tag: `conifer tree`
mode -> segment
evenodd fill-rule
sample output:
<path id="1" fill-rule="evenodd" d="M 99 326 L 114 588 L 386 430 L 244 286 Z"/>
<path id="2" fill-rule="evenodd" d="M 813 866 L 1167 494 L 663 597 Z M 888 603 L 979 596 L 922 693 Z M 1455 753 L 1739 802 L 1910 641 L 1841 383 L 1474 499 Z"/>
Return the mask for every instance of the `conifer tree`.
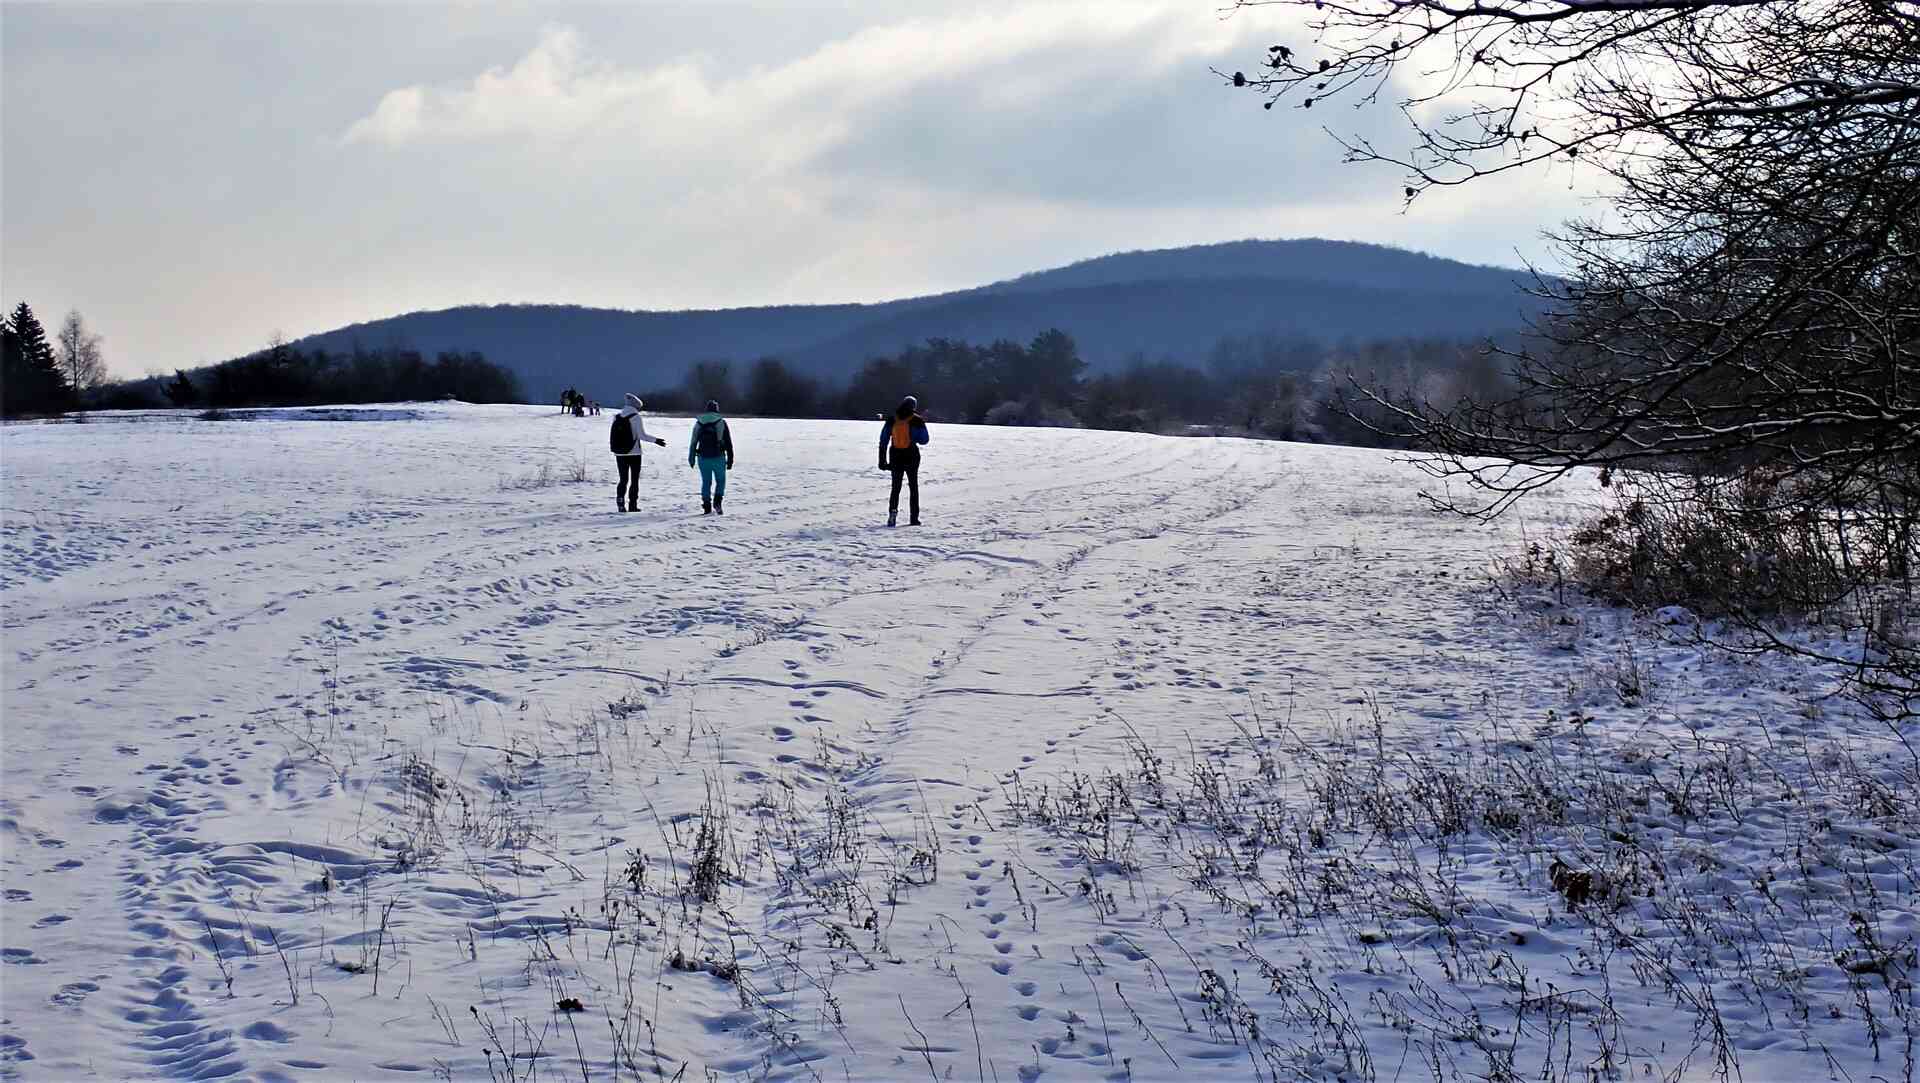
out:
<path id="1" fill-rule="evenodd" d="M 58 412 L 70 407 L 72 399 L 71 390 L 60 371 L 54 352 L 42 326 L 28 304 L 22 300 L 5 321 L 4 358 L 0 363 L 0 412 L 9 415 Z"/>
<path id="2" fill-rule="evenodd" d="M 176 407 L 188 407 L 198 404 L 200 397 L 199 389 L 192 381 L 185 370 L 177 368 L 174 378 L 165 384 L 163 390 L 169 401 Z"/>

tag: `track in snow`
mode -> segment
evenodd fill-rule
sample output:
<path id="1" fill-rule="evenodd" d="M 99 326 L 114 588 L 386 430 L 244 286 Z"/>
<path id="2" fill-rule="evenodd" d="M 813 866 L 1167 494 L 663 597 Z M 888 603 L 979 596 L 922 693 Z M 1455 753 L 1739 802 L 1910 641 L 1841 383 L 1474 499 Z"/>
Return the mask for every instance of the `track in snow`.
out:
<path id="1" fill-rule="evenodd" d="M 1509 535 L 1424 512 L 1415 470 L 1368 451 L 1252 442 L 937 426 L 922 475 L 927 526 L 887 531 L 868 424 L 741 421 L 726 518 L 698 516 L 695 477 L 669 449 L 646 462 L 640 514 L 614 514 L 605 484 L 511 487 L 543 462 L 608 474 L 601 426 L 535 409 L 447 406 L 356 422 L 167 420 L 5 429 L 4 545 L 6 966 L 0 1071 L 140 1077 L 485 1076 L 483 1019 L 561 1078 L 578 1072 L 574 1028 L 592 1075 L 613 1070 L 606 1012 L 633 992 L 612 968 L 626 951 L 652 1029 L 627 1046 L 650 1073 L 897 1077 L 948 1065 L 963 1078 L 1120 1077 L 1123 1052 L 1136 1079 L 1247 1074 L 1245 1048 L 1182 1022 L 1184 993 L 1151 990 L 1183 953 L 1227 948 L 1200 930 L 1174 946 L 1162 921 L 1089 910 L 1072 892 L 1086 857 L 993 817 L 1006 790 L 1127 761 L 1129 733 L 1174 751 L 1259 712 L 1310 730 L 1386 710 L 1410 735 L 1469 726 L 1508 705 L 1539 702 L 1558 670 L 1517 649 L 1471 582 Z M 714 801 L 731 818 L 736 874 L 717 906 L 628 929 L 604 909 L 636 850 L 655 879 L 689 874 L 687 848 Z M 935 866 L 891 870 L 898 896 L 866 926 L 846 870 L 910 852 L 922 839 Z M 1101 990 L 1124 974 L 1163 1047 L 1111 1044 L 1122 1009 Z M 847 844 L 780 832 L 781 809 L 838 810 Z M 673 950 L 742 968 L 737 982 L 665 965 Z M 561 980 L 590 1005 L 579 1021 L 552 1012 Z"/>

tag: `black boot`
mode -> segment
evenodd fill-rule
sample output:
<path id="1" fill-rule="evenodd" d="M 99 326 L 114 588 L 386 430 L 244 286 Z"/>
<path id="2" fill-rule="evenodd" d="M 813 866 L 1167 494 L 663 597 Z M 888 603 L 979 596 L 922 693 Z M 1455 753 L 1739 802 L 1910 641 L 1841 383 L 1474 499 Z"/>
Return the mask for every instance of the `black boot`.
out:
<path id="1" fill-rule="evenodd" d="M 703 515 L 708 515 L 712 514 L 713 508 L 712 502 L 709 498 L 703 497 L 702 500 Z"/>
<path id="2" fill-rule="evenodd" d="M 716 496 L 714 499 L 714 510 L 716 514 L 724 515 L 723 500 L 723 496 Z"/>

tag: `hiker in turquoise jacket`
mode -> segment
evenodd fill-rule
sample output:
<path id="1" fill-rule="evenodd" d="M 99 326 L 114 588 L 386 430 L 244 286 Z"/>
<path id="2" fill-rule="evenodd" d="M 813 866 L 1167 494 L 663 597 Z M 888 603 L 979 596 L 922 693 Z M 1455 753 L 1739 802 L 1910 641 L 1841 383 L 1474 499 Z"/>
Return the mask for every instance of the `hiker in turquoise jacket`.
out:
<path id="1" fill-rule="evenodd" d="M 734 464 L 734 451 L 729 426 L 719 412 L 717 400 L 707 400 L 705 412 L 696 418 L 690 438 L 688 462 L 690 467 L 697 466 L 700 471 L 703 514 L 724 514 L 723 503 L 728 472 Z"/>

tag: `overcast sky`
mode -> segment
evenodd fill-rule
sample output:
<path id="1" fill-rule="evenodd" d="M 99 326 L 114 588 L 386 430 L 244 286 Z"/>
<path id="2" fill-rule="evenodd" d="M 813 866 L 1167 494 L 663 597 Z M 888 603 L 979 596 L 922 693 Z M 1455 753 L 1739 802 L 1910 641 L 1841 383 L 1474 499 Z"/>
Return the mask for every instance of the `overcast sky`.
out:
<path id="1" fill-rule="evenodd" d="M 1342 110 L 1260 109 L 1257 98 L 1223 89 L 1208 67 L 1249 68 L 1273 41 L 1301 39 L 1264 10 L 1223 17 L 1219 0 L 873 0 L 597 4 L 593 5 L 253 4 L 0 4 L 0 301 L 28 300 L 49 327 L 75 306 L 105 338 L 109 365 L 120 376 L 235 356 L 266 342 L 422 308 L 519 300 L 658 309 L 883 299 L 970 286 L 1113 251 L 1256 237 L 1324 236 L 1390 243 L 1476 262 L 1511 264 L 1545 255 L 1538 231 L 1581 209 L 1563 179 L 1533 177 L 1432 195 L 1402 215 L 1392 169 L 1345 166 L 1320 124 L 1381 133 L 1390 118 Z"/>

